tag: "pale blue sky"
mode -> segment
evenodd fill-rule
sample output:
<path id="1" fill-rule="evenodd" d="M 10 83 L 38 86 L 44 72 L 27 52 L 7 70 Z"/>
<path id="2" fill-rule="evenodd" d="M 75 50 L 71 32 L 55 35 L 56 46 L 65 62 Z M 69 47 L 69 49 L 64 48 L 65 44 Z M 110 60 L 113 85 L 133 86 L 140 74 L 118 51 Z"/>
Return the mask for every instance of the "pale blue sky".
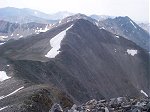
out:
<path id="1" fill-rule="evenodd" d="M 139 21 L 149 21 L 149 0 L 0 0 L 0 7 L 6 7 L 8 6 L 20 8 L 29 8 L 39 10 L 50 14 L 53 13 L 60 11 L 67 11 L 75 13 L 83 13 L 88 15 L 93 14 L 104 15 L 123 16 L 128 16 L 134 20 Z"/>

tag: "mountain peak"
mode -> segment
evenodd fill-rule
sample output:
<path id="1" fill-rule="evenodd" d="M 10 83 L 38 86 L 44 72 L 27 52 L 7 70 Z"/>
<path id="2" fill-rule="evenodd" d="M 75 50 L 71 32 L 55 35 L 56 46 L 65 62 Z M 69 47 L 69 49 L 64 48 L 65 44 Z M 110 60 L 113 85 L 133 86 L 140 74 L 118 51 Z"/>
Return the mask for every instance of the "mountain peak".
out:
<path id="1" fill-rule="evenodd" d="M 59 25 L 60 25 L 70 22 L 76 21 L 80 19 L 88 20 L 89 21 L 95 25 L 98 25 L 98 21 L 94 19 L 92 19 L 92 18 L 80 13 L 70 16 L 67 17 L 61 20 L 56 24 L 53 26 L 55 27 Z"/>

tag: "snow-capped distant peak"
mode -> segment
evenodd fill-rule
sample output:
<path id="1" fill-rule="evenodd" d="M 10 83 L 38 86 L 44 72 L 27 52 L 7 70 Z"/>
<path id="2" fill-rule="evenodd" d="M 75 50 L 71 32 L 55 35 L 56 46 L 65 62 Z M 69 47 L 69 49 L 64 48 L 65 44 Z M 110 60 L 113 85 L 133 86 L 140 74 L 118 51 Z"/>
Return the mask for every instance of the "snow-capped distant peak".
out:
<path id="1" fill-rule="evenodd" d="M 148 97 L 147 92 L 146 94 L 143 90 L 139 91 L 146 96 L 147 97 Z"/>
<path id="2" fill-rule="evenodd" d="M 4 71 L 0 71 L 0 80 L 1 82 L 10 78 L 12 77 L 7 76 L 6 72 Z"/>
<path id="3" fill-rule="evenodd" d="M 127 49 L 127 53 L 130 55 L 135 56 L 133 55 L 137 54 L 137 50 L 131 49 Z"/>
<path id="4" fill-rule="evenodd" d="M 61 32 L 50 40 L 50 46 L 53 48 L 44 56 L 50 58 L 54 58 L 58 55 L 60 51 L 59 50 L 61 46 L 60 47 L 61 42 L 65 36 L 66 35 L 66 31 L 70 29 L 73 25 L 72 25 L 65 30 Z"/>

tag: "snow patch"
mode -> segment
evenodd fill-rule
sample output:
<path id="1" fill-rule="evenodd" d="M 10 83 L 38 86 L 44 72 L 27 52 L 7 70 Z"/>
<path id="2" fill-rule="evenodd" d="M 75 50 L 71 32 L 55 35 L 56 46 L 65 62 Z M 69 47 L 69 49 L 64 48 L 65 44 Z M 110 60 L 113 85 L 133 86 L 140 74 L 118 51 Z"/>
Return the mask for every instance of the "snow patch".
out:
<path id="1" fill-rule="evenodd" d="M 13 34 L 10 35 L 13 36 Z"/>
<path id="2" fill-rule="evenodd" d="M 7 65 L 8 68 L 10 65 Z"/>
<path id="3" fill-rule="evenodd" d="M 61 19 L 59 22 L 60 25 L 61 21 Z"/>
<path id="4" fill-rule="evenodd" d="M 6 43 L 4 42 L 2 43 L 0 43 L 0 45 L 2 45 Z"/>
<path id="5" fill-rule="evenodd" d="M 6 72 L 4 71 L 0 71 L 0 80 L 1 82 L 10 78 L 12 77 L 7 76 Z"/>
<path id="6" fill-rule="evenodd" d="M 117 35 L 115 35 L 116 38 L 121 38 Z"/>
<path id="7" fill-rule="evenodd" d="M 0 38 L 8 38 L 8 36 L 0 36 Z"/>
<path id="8" fill-rule="evenodd" d="M 130 23 L 135 27 L 133 28 L 137 28 L 133 22 L 131 20 Z"/>
<path id="9" fill-rule="evenodd" d="M 22 35 L 18 38 L 22 38 L 24 36 Z"/>
<path id="10" fill-rule="evenodd" d="M 130 55 L 135 56 L 133 55 L 137 54 L 137 50 L 129 49 L 127 49 L 127 53 Z"/>
<path id="11" fill-rule="evenodd" d="M 61 32 L 50 40 L 50 46 L 52 47 L 50 51 L 44 56 L 50 58 L 56 58 L 54 57 L 58 55 L 60 51 L 59 52 L 61 42 L 65 36 L 66 35 L 66 31 L 70 29 L 73 25 L 72 25 L 65 30 Z"/>
<path id="12" fill-rule="evenodd" d="M 0 100 L 12 95 L 16 93 L 22 89 L 25 88 L 23 87 L 25 86 L 21 87 L 11 93 L 7 95 L 0 96 Z"/>
<path id="13" fill-rule="evenodd" d="M 38 30 L 35 31 L 39 32 L 45 32 L 49 30 L 48 25 L 43 29 L 41 28 Z"/>
<path id="14" fill-rule="evenodd" d="M 0 112 L 1 111 L 5 109 L 9 107 L 7 106 L 0 108 Z"/>
<path id="15" fill-rule="evenodd" d="M 146 94 L 143 90 L 139 91 L 146 96 L 147 97 L 148 97 L 147 92 Z"/>
<path id="16" fill-rule="evenodd" d="M 106 29 L 103 27 L 99 28 L 102 29 Z"/>
<path id="17" fill-rule="evenodd" d="M 0 40 L 3 41 L 7 38 L 9 37 L 7 36 L 0 36 Z"/>
<path id="18" fill-rule="evenodd" d="M 19 34 L 16 35 L 19 36 Z"/>

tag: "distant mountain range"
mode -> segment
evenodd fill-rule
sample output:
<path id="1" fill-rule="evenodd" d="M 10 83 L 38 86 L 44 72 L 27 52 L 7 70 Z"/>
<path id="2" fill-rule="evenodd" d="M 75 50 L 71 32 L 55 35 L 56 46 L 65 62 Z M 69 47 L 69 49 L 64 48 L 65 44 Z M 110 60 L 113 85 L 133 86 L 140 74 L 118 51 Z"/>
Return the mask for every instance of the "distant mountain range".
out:
<path id="1" fill-rule="evenodd" d="M 0 20 L 3 20 L 15 23 L 26 23 L 31 22 L 46 23 L 54 23 L 58 20 L 60 20 L 66 17 L 74 15 L 74 13 L 72 13 L 65 11 L 59 12 L 52 14 L 47 14 L 40 11 L 26 8 L 21 9 L 12 7 L 7 7 L 5 8 L 0 8 Z M 90 17 L 94 18 L 92 19 L 102 20 L 106 19 L 111 17 L 112 16 L 108 16 L 102 15 L 103 16 L 97 15 L 91 15 Z"/>
<path id="2" fill-rule="evenodd" d="M 3 43 L 11 39 L 16 39 L 14 40 L 21 38 L 23 38 L 29 35 L 38 34 L 42 32 L 45 32 L 51 28 L 52 24 L 48 24 L 36 23 L 34 22 L 21 24 L 17 23 L 11 23 L 6 21 L 0 20 L 0 41 Z"/>
<path id="3" fill-rule="evenodd" d="M 50 15 L 44 13 L 39 11 L 25 8 L 21 9 L 11 7 L 7 7 L 5 8 L 1 8 L 0 11 L 0 20 L 3 20 L 15 23 L 27 23 L 31 22 L 46 23 L 53 23 L 57 22 L 55 20 L 51 20 L 50 17 Z"/>

